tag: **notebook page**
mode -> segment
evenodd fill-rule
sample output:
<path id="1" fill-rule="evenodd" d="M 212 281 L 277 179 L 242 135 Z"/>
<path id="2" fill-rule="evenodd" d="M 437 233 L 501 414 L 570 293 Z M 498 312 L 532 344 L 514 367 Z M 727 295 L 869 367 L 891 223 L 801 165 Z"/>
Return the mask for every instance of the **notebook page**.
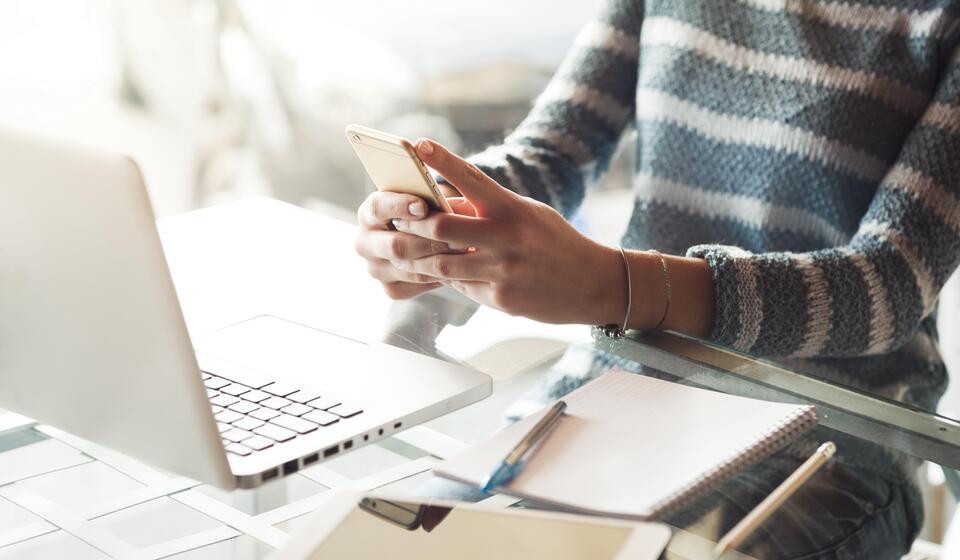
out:
<path id="1" fill-rule="evenodd" d="M 568 411 L 528 460 L 524 471 L 502 491 L 575 510 L 642 519 L 651 517 L 707 481 L 713 482 L 723 465 L 742 467 L 747 459 L 758 460 L 761 446 L 768 448 L 762 456 L 787 443 L 785 427 L 805 422 L 807 430 L 815 421 L 813 407 L 767 402 L 700 389 L 617 370 L 613 370 L 567 396 Z M 498 433 L 493 439 L 439 465 L 435 470 L 439 475 L 478 485 L 542 415 L 541 411 Z"/>

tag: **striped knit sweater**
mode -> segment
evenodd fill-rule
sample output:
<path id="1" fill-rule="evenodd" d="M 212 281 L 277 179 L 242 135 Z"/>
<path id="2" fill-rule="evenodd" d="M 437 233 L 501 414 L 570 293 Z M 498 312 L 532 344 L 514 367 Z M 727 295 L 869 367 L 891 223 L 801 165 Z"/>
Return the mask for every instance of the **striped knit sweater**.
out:
<path id="1" fill-rule="evenodd" d="M 471 160 L 505 186 L 549 204 L 568 216 L 577 210 L 589 185 L 604 171 L 623 133 L 634 126 L 638 136 L 634 210 L 623 245 L 705 258 L 713 270 L 716 304 L 712 341 L 752 354 L 779 358 L 800 369 L 928 408 L 934 407 L 947 382 L 937 348 L 932 317 L 938 293 L 960 256 L 960 6 L 949 0 L 609 0 L 597 19 L 586 26 L 567 58 L 526 119 L 501 144 L 474 156 Z"/>

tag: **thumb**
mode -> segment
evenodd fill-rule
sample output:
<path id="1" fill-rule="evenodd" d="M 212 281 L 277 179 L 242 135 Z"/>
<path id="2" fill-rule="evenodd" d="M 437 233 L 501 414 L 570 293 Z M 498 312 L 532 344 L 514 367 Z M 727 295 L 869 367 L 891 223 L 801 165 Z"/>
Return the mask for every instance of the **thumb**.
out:
<path id="1" fill-rule="evenodd" d="M 482 215 L 487 215 L 505 210 L 512 197 L 510 192 L 484 173 L 474 165 L 468 162 L 436 142 L 426 139 L 419 139 L 415 145 L 417 153 L 425 164 L 437 171 L 458 190 L 477 210 Z"/>

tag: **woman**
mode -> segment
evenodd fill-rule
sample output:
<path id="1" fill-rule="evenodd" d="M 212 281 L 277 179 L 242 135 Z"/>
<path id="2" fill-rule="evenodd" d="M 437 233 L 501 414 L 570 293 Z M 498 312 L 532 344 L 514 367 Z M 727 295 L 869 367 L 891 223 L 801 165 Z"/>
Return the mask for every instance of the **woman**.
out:
<path id="1" fill-rule="evenodd" d="M 612 0 L 588 27 L 530 114 L 505 141 L 466 162 L 429 139 L 416 142 L 420 157 L 452 184 L 456 215 L 427 214 L 423 202 L 409 196 L 375 193 L 361 206 L 357 250 L 392 298 L 407 298 L 445 284 L 484 304 L 541 321 L 607 325 L 609 330 L 662 328 L 696 336 L 756 355 L 773 357 L 830 379 L 933 410 L 947 382 L 934 341 L 931 315 L 940 289 L 960 258 L 960 8 L 953 2 L 859 0 L 843 4 L 810 0 L 689 0 L 685 2 Z M 808 508 L 780 521 L 794 530 L 758 536 L 744 551 L 763 557 L 900 557 L 923 524 L 914 463 L 904 457 L 850 440 L 819 485 L 793 502 L 825 499 L 814 516 Z M 576 210 L 588 185 L 603 172 L 624 130 L 632 124 L 639 131 L 634 210 L 621 252 L 586 239 L 564 220 Z M 807 455 L 810 441 L 779 453 L 752 483 L 742 476 L 720 500 L 733 520 Z"/>

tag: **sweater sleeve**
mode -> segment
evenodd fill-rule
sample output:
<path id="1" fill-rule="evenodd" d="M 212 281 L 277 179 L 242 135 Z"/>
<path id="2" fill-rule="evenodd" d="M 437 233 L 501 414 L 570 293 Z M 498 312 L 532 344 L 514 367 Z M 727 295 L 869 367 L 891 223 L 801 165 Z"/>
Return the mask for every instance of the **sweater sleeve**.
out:
<path id="1" fill-rule="evenodd" d="M 692 246 L 687 255 L 706 259 L 713 270 L 716 301 L 715 323 L 711 337 L 717 343 L 760 356 L 856 356 L 886 353 L 903 345 L 913 336 L 921 321 L 933 311 L 939 291 L 960 260 L 960 48 L 944 70 L 932 100 L 905 141 L 895 163 L 890 167 L 851 240 L 844 246 L 803 253 L 751 253 L 735 247 L 712 245 Z"/>
<path id="2" fill-rule="evenodd" d="M 633 121 L 639 50 L 639 35 L 642 18 L 641 3 L 634 0 L 608 0 L 597 17 L 581 31 L 574 46 L 545 90 L 537 99 L 531 112 L 501 145 L 491 147 L 468 159 L 504 186 L 550 205 L 568 217 L 578 208 L 584 197 L 587 186 L 605 171 L 625 128 Z"/>

